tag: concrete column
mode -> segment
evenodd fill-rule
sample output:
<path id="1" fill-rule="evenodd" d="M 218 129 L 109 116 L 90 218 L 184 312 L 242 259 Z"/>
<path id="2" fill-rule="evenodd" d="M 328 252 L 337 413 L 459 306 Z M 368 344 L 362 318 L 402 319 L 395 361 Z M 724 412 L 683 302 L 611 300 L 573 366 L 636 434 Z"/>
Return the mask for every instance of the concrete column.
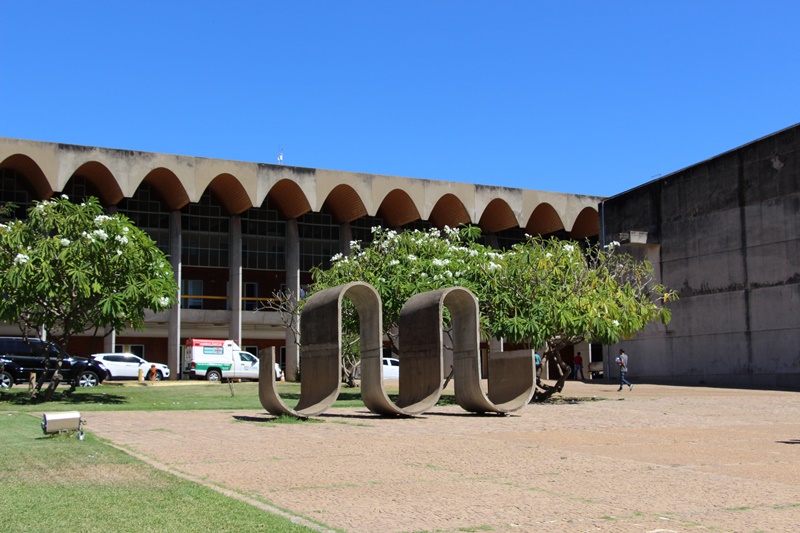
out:
<path id="1" fill-rule="evenodd" d="M 106 334 L 103 340 L 103 351 L 107 353 L 112 353 L 116 351 L 114 350 L 115 344 L 115 330 L 107 327 L 105 330 Z"/>
<path id="2" fill-rule="evenodd" d="M 181 213 L 178 209 L 170 213 L 170 261 L 178 288 L 178 301 L 169 311 L 168 338 L 168 365 L 170 369 L 170 379 L 175 380 L 179 378 L 179 374 L 183 372 L 181 357 L 181 305 L 182 251 Z"/>
<path id="3" fill-rule="evenodd" d="M 346 222 L 340 225 L 340 245 L 339 249 L 344 256 L 348 255 L 350 251 L 350 243 L 353 239 L 352 234 L 352 226 L 350 222 Z"/>
<path id="4" fill-rule="evenodd" d="M 242 249 L 241 218 L 239 215 L 235 215 L 230 218 L 229 249 L 229 291 L 228 300 L 231 314 L 230 317 L 228 338 L 234 340 L 241 345 L 242 321 Z"/>
<path id="5" fill-rule="evenodd" d="M 300 247 L 298 222 L 295 218 L 286 222 L 286 285 L 287 291 L 296 298 L 300 290 Z M 299 364 L 299 351 L 295 335 L 291 328 L 287 328 L 285 335 L 286 377 L 287 381 L 294 381 Z M 299 316 L 297 322 L 299 329 Z"/>

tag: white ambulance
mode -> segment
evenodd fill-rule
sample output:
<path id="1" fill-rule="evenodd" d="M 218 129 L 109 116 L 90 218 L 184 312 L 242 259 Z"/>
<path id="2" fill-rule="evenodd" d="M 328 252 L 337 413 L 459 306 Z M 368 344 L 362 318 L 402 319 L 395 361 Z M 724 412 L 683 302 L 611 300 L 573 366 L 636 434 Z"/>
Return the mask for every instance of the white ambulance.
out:
<path id="1" fill-rule="evenodd" d="M 231 340 L 203 339 L 188 339 L 185 346 L 184 355 L 184 367 L 192 379 L 204 379 L 210 381 L 219 381 L 223 379 L 244 379 L 257 380 L 259 376 L 259 361 L 256 356 L 246 351 L 242 351 L 235 341 Z"/>

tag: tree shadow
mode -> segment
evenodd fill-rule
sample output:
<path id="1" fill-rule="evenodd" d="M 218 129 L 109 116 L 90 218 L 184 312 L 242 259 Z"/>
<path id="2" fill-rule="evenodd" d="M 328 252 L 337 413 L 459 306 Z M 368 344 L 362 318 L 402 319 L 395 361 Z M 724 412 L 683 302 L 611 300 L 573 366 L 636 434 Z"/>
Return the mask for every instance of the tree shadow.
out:
<path id="1" fill-rule="evenodd" d="M 102 392 L 85 391 L 77 392 L 77 391 L 68 395 L 63 393 L 59 401 L 70 404 L 90 404 L 113 405 L 118 405 L 126 403 L 130 400 L 124 396 Z"/>
<path id="2" fill-rule="evenodd" d="M 271 414 L 266 413 L 262 416 L 232 415 L 234 419 L 241 422 L 251 422 L 271 424 L 294 423 L 317 423 L 322 422 L 321 420 L 312 418 L 305 419 L 297 418 L 287 415 L 276 416 Z"/>
<path id="3" fill-rule="evenodd" d="M 787 444 L 800 444 L 800 439 L 792 439 L 790 440 L 784 440 L 776 441 L 776 443 Z"/>
<path id="4" fill-rule="evenodd" d="M 70 405 L 85 405 L 89 404 L 108 405 L 120 405 L 128 402 L 127 398 L 123 396 L 104 392 L 83 390 L 70 393 L 57 391 L 51 400 L 47 402 L 40 399 L 31 399 L 30 394 L 26 389 L 12 392 L 4 391 L 0 396 L 0 403 L 7 403 L 20 406 L 29 405 L 37 405 L 54 404 L 58 403 Z"/>

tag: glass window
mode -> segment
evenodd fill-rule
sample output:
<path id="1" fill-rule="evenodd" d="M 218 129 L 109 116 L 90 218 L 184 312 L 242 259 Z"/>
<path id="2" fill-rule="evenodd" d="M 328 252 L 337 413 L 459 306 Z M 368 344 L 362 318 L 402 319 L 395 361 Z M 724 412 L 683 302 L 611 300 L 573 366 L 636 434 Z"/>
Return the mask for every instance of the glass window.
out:
<path id="1" fill-rule="evenodd" d="M 128 345 L 126 351 L 135 355 L 141 358 L 144 358 L 145 352 L 145 345 L 138 345 L 134 344 L 132 345 Z"/>
<path id="2" fill-rule="evenodd" d="M 243 310 L 254 311 L 258 309 L 259 305 L 258 282 L 245 282 L 243 285 L 243 295 L 242 308 Z"/>
<path id="3" fill-rule="evenodd" d="M 17 206 L 12 214 L 12 218 L 23 220 L 27 217 L 27 209 L 33 206 L 33 201 L 36 197 L 29 183 L 25 177 L 14 170 L 10 169 L 0 169 L 0 206 L 10 202 Z M 0 217 L 0 221 L 8 219 Z"/>
<path id="4" fill-rule="evenodd" d="M 242 265 L 244 269 L 267 270 L 285 270 L 285 256 L 286 222 L 279 219 L 278 211 L 263 207 L 261 208 L 252 208 L 244 212 L 241 216 L 242 240 Z"/>
<path id="5" fill-rule="evenodd" d="M 509 250 L 516 244 L 521 243 L 526 241 L 526 236 L 525 238 L 526 229 L 517 227 L 504 230 L 496 233 L 497 241 L 498 245 L 501 250 Z"/>
<path id="6" fill-rule="evenodd" d="M 241 360 L 246 362 L 257 363 L 258 359 L 254 356 L 251 354 L 247 352 L 238 352 L 238 354 Z"/>
<path id="7" fill-rule="evenodd" d="M 118 211 L 128 217 L 136 226 L 144 231 L 155 241 L 157 245 L 164 253 L 169 254 L 170 236 L 170 214 L 163 206 L 156 192 L 149 183 L 143 183 L 137 190 L 132 198 L 125 198 L 118 205 Z"/>
<path id="8" fill-rule="evenodd" d="M 203 281 L 199 280 L 183 279 L 181 291 L 182 295 L 181 302 L 181 308 L 186 309 L 203 309 L 203 302 L 202 298 L 191 298 L 186 296 L 203 296 Z"/>
<path id="9" fill-rule="evenodd" d="M 338 224 L 334 224 L 330 215 L 322 213 L 308 213 L 298 219 L 298 229 L 300 240 L 300 271 L 309 272 L 313 267 L 330 268 L 330 258 L 339 252 L 339 242 L 340 228 Z"/>
<path id="10" fill-rule="evenodd" d="M 364 216 L 352 222 L 351 227 L 353 240 L 360 242 L 363 247 L 372 243 L 373 238 L 372 227 L 382 227 L 383 223 L 382 219 L 377 217 Z"/>
<path id="11" fill-rule="evenodd" d="M 181 217 L 182 233 L 182 260 L 184 265 L 227 268 L 229 261 L 229 237 L 230 219 L 223 211 L 221 206 L 215 201 L 212 194 L 208 191 L 203 195 L 198 203 L 191 203 L 183 208 Z"/>

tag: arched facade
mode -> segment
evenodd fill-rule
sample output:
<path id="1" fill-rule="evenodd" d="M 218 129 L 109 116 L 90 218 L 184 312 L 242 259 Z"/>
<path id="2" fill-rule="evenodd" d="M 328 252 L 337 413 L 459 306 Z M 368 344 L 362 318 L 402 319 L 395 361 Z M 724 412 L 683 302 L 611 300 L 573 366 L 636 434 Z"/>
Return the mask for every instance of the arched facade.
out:
<path id="1" fill-rule="evenodd" d="M 333 254 L 348 251 L 350 240 L 369 240 L 368 227 L 379 225 L 395 228 L 478 225 L 495 245 L 506 246 L 528 234 L 561 234 L 581 238 L 598 236 L 598 197 L 266 164 L 0 138 L 0 204 L 10 201 L 24 207 L 62 192 L 78 197 L 96 195 L 107 209 L 127 214 L 169 254 L 181 289 L 181 305 L 170 311 L 147 317 L 147 331 L 107 337 L 103 349 L 111 352 L 116 345 L 139 352 L 152 360 L 168 363 L 176 377 L 180 375 L 180 349 L 183 339 L 194 337 L 221 337 L 235 339 L 250 350 L 285 345 L 281 360 L 292 377 L 297 358 L 276 313 L 254 311 L 277 290 L 299 291 L 310 281 L 309 266 L 325 265 Z M 78 339 L 69 348 L 77 354 L 101 351 Z"/>

